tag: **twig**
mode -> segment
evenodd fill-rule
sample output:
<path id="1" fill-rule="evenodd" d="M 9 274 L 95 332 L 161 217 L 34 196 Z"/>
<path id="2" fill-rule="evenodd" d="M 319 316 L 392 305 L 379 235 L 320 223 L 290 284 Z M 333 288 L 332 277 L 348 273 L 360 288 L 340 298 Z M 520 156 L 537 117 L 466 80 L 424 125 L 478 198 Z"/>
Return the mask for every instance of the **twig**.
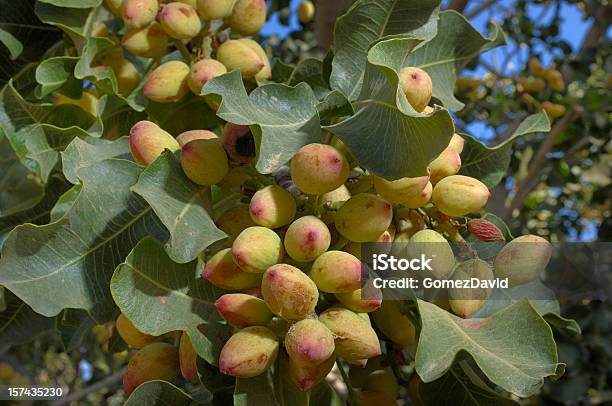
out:
<path id="1" fill-rule="evenodd" d="M 174 38 L 173 42 L 175 46 L 179 51 L 185 60 L 185 62 L 189 64 L 191 62 L 192 58 L 191 54 L 185 45 L 181 40 L 175 39 Z"/>
<path id="2" fill-rule="evenodd" d="M 355 392 L 351 385 L 350 380 L 341 362 L 337 358 L 336 363 L 341 374 L 344 382 L 347 388 L 349 400 L 349 404 L 353 406 L 357 406 L 359 404 L 355 395 Z"/>
<path id="3" fill-rule="evenodd" d="M 497 0 L 487 0 L 489 1 L 485 1 L 480 5 L 464 15 L 468 19 L 474 18 L 475 17 L 482 12 L 496 3 Z"/>
<path id="4" fill-rule="evenodd" d="M 120 370 L 109 376 L 99 381 L 94 384 L 66 397 L 54 402 L 49 403 L 52 406 L 61 406 L 70 404 L 70 402 L 77 401 L 82 398 L 92 393 L 104 388 L 115 385 L 122 379 L 125 373 L 126 367 L 125 367 Z"/>
<path id="5" fill-rule="evenodd" d="M 451 0 L 450 5 L 449 3 L 448 9 L 451 9 L 456 11 L 460 13 L 464 13 L 463 12 L 467 6 L 468 0 Z"/>
<path id="6" fill-rule="evenodd" d="M 516 193 L 503 217 L 505 221 L 510 220 L 515 209 L 521 206 L 524 200 L 537 184 L 540 178 L 541 170 L 546 162 L 546 156 L 552 149 L 559 135 L 574 121 L 580 116 L 583 110 L 581 106 L 575 105 L 572 109 L 565 114 L 554 126 L 550 132 L 546 136 L 535 156 L 529 168 L 529 170 L 525 178 L 518 187 Z"/>

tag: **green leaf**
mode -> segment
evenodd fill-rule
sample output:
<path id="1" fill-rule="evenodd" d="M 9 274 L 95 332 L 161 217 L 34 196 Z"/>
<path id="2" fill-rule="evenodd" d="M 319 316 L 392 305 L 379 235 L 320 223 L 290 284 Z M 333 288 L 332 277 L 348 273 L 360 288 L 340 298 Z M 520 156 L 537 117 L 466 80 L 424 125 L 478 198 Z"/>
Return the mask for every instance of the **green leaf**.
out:
<path id="1" fill-rule="evenodd" d="M 152 406 L 188 406 L 193 405 L 194 400 L 186 393 L 169 382 L 158 380 L 146 382 L 138 386 L 126 401 L 124 406 L 139 406 L 143 405 Z M 194 404 L 200 404 L 199 402 Z"/>
<path id="2" fill-rule="evenodd" d="M 494 383 L 504 389 L 520 397 L 528 397 L 537 392 L 544 382 L 544 378 L 550 376 L 558 376 L 563 373 L 564 366 L 558 362 L 556 346 L 549 326 L 527 301 L 520 301 L 484 319 L 462 319 L 453 315 L 433 304 L 419 300 L 418 304 L 422 326 L 416 357 L 416 371 L 424 382 L 431 382 L 443 376 L 451 367 L 456 356 L 463 351 L 467 352 L 486 376 Z"/>
<path id="3" fill-rule="evenodd" d="M 288 85 L 295 86 L 303 82 L 309 84 L 318 99 L 320 99 L 329 92 L 328 86 L 323 76 L 323 62 L 317 58 L 310 57 L 301 60 L 294 69 L 288 81 Z"/>
<path id="4" fill-rule="evenodd" d="M 34 161 L 36 165 L 29 165 L 37 167 L 37 173 L 42 180 L 46 183 L 52 171 L 60 161 L 60 152 L 64 150 L 70 143 L 73 139 L 78 138 L 88 137 L 88 133 L 80 128 L 76 127 L 72 127 L 64 129 L 44 124 L 31 127 L 24 146 L 27 151 L 24 159 Z"/>
<path id="5" fill-rule="evenodd" d="M 353 103 L 356 113 L 342 122 L 325 128 L 339 136 L 362 166 L 377 175 L 390 179 L 422 176 L 427 173 L 427 166 L 447 146 L 454 131 L 454 124 L 447 110 L 437 108 L 431 116 L 422 115 L 414 111 L 399 88 L 398 70 L 406 55 L 419 44 L 420 40 L 408 37 L 397 37 L 383 40 L 372 46 L 368 54 L 368 63 L 359 100 Z"/>
<path id="6" fill-rule="evenodd" d="M 267 405 L 274 406 L 278 404 L 274 396 L 274 392 L 272 383 L 267 373 L 264 373 L 253 378 L 244 379 L 242 378 L 237 378 L 234 394 L 234 406 L 256 406 Z"/>
<path id="7" fill-rule="evenodd" d="M 498 393 L 489 388 L 470 369 L 470 376 L 459 365 L 455 365 L 442 377 L 430 383 L 419 383 L 418 388 L 418 395 L 425 405 L 451 404 L 459 406 L 510 406 L 514 405 L 518 406 L 518 403 L 510 399 L 503 397 Z"/>
<path id="8" fill-rule="evenodd" d="M 172 260 L 179 263 L 189 262 L 197 258 L 199 253 L 215 242 L 223 239 L 228 236 L 216 227 L 209 214 L 212 209 L 209 197 L 209 188 L 203 188 L 193 183 L 185 176 L 179 163 L 171 152 L 167 151 L 144 170 L 139 179 L 138 183 L 132 187 L 132 191 L 138 194 L 146 200 L 170 232 L 170 239 L 164 248 Z"/>
<path id="9" fill-rule="evenodd" d="M 326 95 L 321 102 L 316 106 L 321 120 L 330 121 L 337 118 L 340 118 L 354 114 L 353 106 L 345 96 L 340 92 L 336 90 L 333 90 Z"/>
<path id="10" fill-rule="evenodd" d="M 268 84 L 257 88 L 247 95 L 239 71 L 234 71 L 208 81 L 202 89 L 202 95 L 215 94 L 220 95 L 223 100 L 216 115 L 229 122 L 244 125 L 250 125 L 256 141 L 258 156 L 256 167 L 261 173 L 271 173 L 287 162 L 299 148 L 309 143 L 320 142 L 322 135 L 316 108 L 317 100 L 311 88 L 304 83 L 291 87 L 281 84 Z"/>
<path id="11" fill-rule="evenodd" d="M 34 13 L 35 0 L 0 0 L 0 40 L 4 45 L 0 45 L 0 83 L 0 87 L 5 84 L 20 71 L 29 64 L 41 60 L 46 52 L 61 38 L 61 30 L 43 24 Z"/>
<path id="12" fill-rule="evenodd" d="M 43 185 L 33 172 L 19 161 L 19 157 L 14 152 L 7 137 L 0 138 L 0 217 L 8 217 L 35 206 L 42 198 L 44 191 Z M 0 226 L 0 229 L 5 229 L 5 226 Z M 2 136 L 2 131 L 0 128 L 0 136 Z"/>
<path id="13" fill-rule="evenodd" d="M 44 317 L 36 313 L 25 303 L 9 292 L 5 290 L 6 309 L 0 313 L 0 353 L 13 346 L 28 343 L 40 335 L 52 331 L 55 325 L 55 319 Z"/>
<path id="14" fill-rule="evenodd" d="M 19 57 L 23 50 L 23 44 L 16 38 L 10 33 L 0 28 L 0 42 L 7 48 L 10 53 L 10 59 L 13 61 Z"/>
<path id="15" fill-rule="evenodd" d="M 78 172 L 82 169 L 99 163 L 107 159 L 115 158 L 118 159 L 131 160 L 131 156 L 128 137 L 123 137 L 114 141 L 110 141 L 91 137 L 85 138 L 75 138 L 66 148 L 62 155 L 62 163 L 64 175 L 68 181 L 74 184 L 78 183 Z"/>
<path id="16" fill-rule="evenodd" d="M 221 293 L 198 274 L 197 260 L 186 264 L 177 264 L 170 259 L 159 242 L 151 238 L 144 238 L 132 251 L 123 263 L 115 270 L 111 282 L 111 292 L 117 306 L 134 324 L 140 331 L 153 335 L 159 335 L 178 330 L 187 330 L 197 353 L 211 364 L 216 363 L 218 354 L 227 330 L 227 325 L 219 323 L 220 318 L 212 304 Z M 206 335 L 194 333 L 198 326 L 203 324 Z M 202 343 L 215 337 L 219 334 L 217 342 Z M 208 348 L 207 352 L 202 351 L 202 347 Z"/>
<path id="17" fill-rule="evenodd" d="M 284 351 L 280 351 L 275 362 L 276 367 L 274 371 L 274 390 L 278 404 L 281 406 L 309 406 L 309 393 L 307 392 L 300 391 L 290 379 L 289 370 L 289 360 Z"/>
<path id="18" fill-rule="evenodd" d="M 155 103 L 151 102 L 147 107 L 147 112 L 153 120 L 162 128 L 175 136 L 185 131 L 200 129 L 211 129 L 218 125 L 218 120 L 215 114 L 201 98 L 194 95 L 191 92 L 177 103 Z"/>
<path id="19" fill-rule="evenodd" d="M 486 303 L 473 317 L 478 318 L 482 318 L 487 317 L 499 311 L 520 301 L 529 300 L 534 309 L 551 324 L 567 334 L 572 335 L 576 335 L 580 333 L 580 326 L 573 320 L 562 318 L 560 306 L 556 298 L 556 294 L 539 280 L 506 289 L 494 289 L 491 293 Z"/>
<path id="20" fill-rule="evenodd" d="M 69 352 L 77 349 L 80 347 L 87 337 L 92 335 L 92 329 L 95 325 L 95 322 L 85 311 L 72 309 L 66 309 L 62 314 L 56 318 L 56 325 L 55 327 L 59 334 L 59 337 L 65 351 Z"/>
<path id="21" fill-rule="evenodd" d="M 371 44 L 386 36 L 401 34 L 410 34 L 414 37 L 424 40 L 430 40 L 436 35 L 438 22 L 438 15 L 440 0 L 359 0 L 342 16 L 336 22 L 334 33 L 335 55 L 332 64 L 332 71 L 330 79 L 331 89 L 342 91 L 349 100 L 354 100 L 359 94 L 368 58 L 368 50 Z"/>
<path id="22" fill-rule="evenodd" d="M 38 2 L 51 4 L 59 7 L 74 8 L 88 8 L 95 7 L 99 6 L 102 2 L 102 0 L 40 0 Z"/>
<path id="23" fill-rule="evenodd" d="M 461 155 L 462 165 L 459 173 L 463 175 L 474 177 L 482 181 L 487 187 L 492 188 L 500 182 L 507 172 L 512 154 L 512 144 L 518 139 L 530 134 L 550 131 L 550 122 L 545 112 L 541 112 L 529 116 L 523 121 L 510 137 L 501 143 L 491 148 L 484 145 L 468 134 L 461 134 L 465 139 L 465 144 Z"/>
<path id="24" fill-rule="evenodd" d="M 0 249 L 7 234 L 15 227 L 21 224 L 27 223 L 36 224 L 45 224 L 49 221 L 51 210 L 62 193 L 67 190 L 68 184 L 62 179 L 55 177 L 48 183 L 43 196 L 36 205 L 26 210 L 20 211 L 8 216 L 0 216 Z"/>
<path id="25" fill-rule="evenodd" d="M 65 215 L 74 204 L 78 197 L 82 189 L 82 184 L 76 184 L 69 189 L 57 199 L 56 198 L 55 204 L 52 208 L 50 214 L 50 222 L 54 222 L 58 220 Z"/>
<path id="26" fill-rule="evenodd" d="M 0 262 L 0 283 L 13 292 L 39 313 L 48 316 L 56 315 L 64 308 L 83 309 L 89 311 L 95 320 L 104 321 L 113 317 L 115 309 L 108 286 L 112 273 L 139 240 L 150 234 L 163 240 L 167 237 L 165 230 L 148 205 L 139 197 L 130 192 L 129 187 L 136 183 L 140 168 L 132 162 L 121 160 L 107 160 L 97 165 L 81 169 L 78 173 L 84 187 L 68 213 L 56 222 L 42 226 L 26 224 L 14 228 L 5 241 Z"/>
<path id="27" fill-rule="evenodd" d="M 435 38 L 408 56 L 402 66 L 409 66 L 418 67 L 425 70 L 431 78 L 433 83 L 433 97 L 441 101 L 446 108 L 452 111 L 457 111 L 462 109 L 464 105 L 453 96 L 457 76 L 469 61 L 481 53 L 493 47 L 505 44 L 505 34 L 497 25 L 491 24 L 489 37 L 483 37 L 467 20 L 464 16 L 452 10 L 448 10 L 440 13 L 440 21 L 438 27 L 438 33 Z"/>
<path id="28" fill-rule="evenodd" d="M 310 405 L 315 406 L 343 406 L 344 404 L 343 400 L 339 397 L 335 390 L 324 380 L 312 389 L 310 393 Z"/>
<path id="29" fill-rule="evenodd" d="M 67 57 L 61 56 L 59 57 L 52 57 L 41 62 L 36 69 L 36 80 L 41 86 L 41 96 L 45 96 L 54 91 L 59 89 L 72 78 L 74 69 L 79 58 L 73 57 Z"/>
<path id="30" fill-rule="evenodd" d="M 278 83 L 286 83 L 289 79 L 294 70 L 294 66 L 286 63 L 279 58 L 275 57 L 272 62 L 271 71 L 272 69 L 272 76 L 271 80 Z"/>
<path id="31" fill-rule="evenodd" d="M 20 160 L 26 158 L 28 151 L 27 143 L 33 132 L 37 130 L 40 124 L 46 124 L 60 128 L 78 127 L 82 129 L 88 129 L 93 123 L 95 118 L 75 105 L 64 105 L 56 106 L 48 103 L 36 104 L 27 101 L 16 91 L 11 80 L 0 93 L 0 127 L 10 142 Z M 32 170 L 38 170 L 37 166 L 30 159 L 23 162 Z"/>
<path id="32" fill-rule="evenodd" d="M 97 122 L 89 129 L 90 135 L 97 137 L 103 137 L 110 140 L 114 140 L 120 137 L 128 135 L 131 128 L 136 122 L 147 119 L 148 115 L 144 112 L 134 110 L 126 101 L 123 97 L 115 95 L 109 94 L 101 97 L 98 103 L 97 110 Z"/>

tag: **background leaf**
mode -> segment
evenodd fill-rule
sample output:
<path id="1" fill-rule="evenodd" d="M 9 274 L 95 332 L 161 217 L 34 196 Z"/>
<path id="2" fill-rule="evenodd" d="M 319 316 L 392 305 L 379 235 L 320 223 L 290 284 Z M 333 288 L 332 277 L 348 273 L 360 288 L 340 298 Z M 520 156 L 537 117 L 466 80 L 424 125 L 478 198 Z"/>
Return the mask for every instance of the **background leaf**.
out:
<path id="1" fill-rule="evenodd" d="M 13 294 L 5 290 L 5 301 L 6 309 L 0 313 L 0 353 L 12 346 L 27 343 L 31 341 L 42 334 L 48 333 L 53 330 L 55 323 L 55 319 L 42 316 L 34 312 L 27 304 L 20 300 Z"/>
<path id="2" fill-rule="evenodd" d="M 486 185 L 491 188 L 498 184 L 506 174 L 512 155 L 512 144 L 518 139 L 530 134 L 550 131 L 550 122 L 545 112 L 541 112 L 529 116 L 523 121 L 510 137 L 501 143 L 491 148 L 486 146 L 468 134 L 461 134 L 465 139 L 465 143 L 464 148 L 461 154 L 462 165 L 459 173 L 463 175 L 470 176 L 480 180 Z"/>

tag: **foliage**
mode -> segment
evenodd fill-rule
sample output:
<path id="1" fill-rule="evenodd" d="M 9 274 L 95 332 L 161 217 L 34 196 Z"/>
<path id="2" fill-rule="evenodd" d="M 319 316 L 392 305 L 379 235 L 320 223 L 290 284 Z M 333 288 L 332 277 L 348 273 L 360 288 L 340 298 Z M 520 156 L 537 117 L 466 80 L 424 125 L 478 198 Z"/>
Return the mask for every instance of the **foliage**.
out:
<path id="1" fill-rule="evenodd" d="M 518 156 L 527 154 L 535 135 L 550 131 L 549 117 L 535 104 L 511 100 L 504 109 L 479 109 L 514 99 L 490 79 L 484 97 L 464 98 L 460 73 L 478 55 L 507 42 L 503 28 L 515 33 L 508 22 L 491 26 L 487 35 L 480 34 L 459 12 L 440 10 L 440 1 L 356 1 L 337 22 L 335 50 L 297 61 L 284 46 L 279 47 L 285 61 L 275 60 L 268 78 L 248 77 L 236 69 L 207 81 L 199 94 L 183 94 L 178 102 L 162 103 L 147 99 L 145 85 L 159 64 L 209 55 L 238 30 L 208 24 L 187 44 L 174 39 L 170 53 L 154 58 L 137 57 L 120 48 L 123 24 L 98 1 L 41 0 L 16 2 L 1 1 L 0 42 L 3 86 L 0 96 L 0 184 L 9 186 L 0 190 L 0 334 L 3 350 L 23 344 L 40 335 L 37 345 L 82 356 L 80 348 L 93 348 L 98 368 L 107 373 L 126 362 L 126 347 L 113 325 L 120 312 L 141 332 L 177 344 L 181 334 L 187 334 L 197 355 L 197 381 L 179 378 L 172 383 L 155 379 L 136 387 L 126 404 L 227 404 L 336 405 L 341 401 L 325 380 L 307 392 L 300 391 L 289 377 L 291 365 L 282 351 L 272 368 L 255 377 L 231 377 L 219 373 L 219 353 L 233 331 L 215 309 L 215 302 L 224 292 L 200 276 L 203 264 L 220 249 L 232 246 L 218 220 L 226 209 L 246 202 L 256 190 L 273 182 L 300 148 L 313 143 L 336 143 L 362 178 L 348 181 L 352 193 L 371 191 L 370 176 L 377 175 L 389 180 L 427 175 L 427 166 L 445 150 L 457 128 L 465 138 L 461 173 L 480 180 L 490 189 L 503 186 L 505 173 L 520 174 Z M 506 304 L 477 318 L 460 318 L 438 305 L 414 299 L 404 302 L 400 314 L 416 327 L 418 344 L 401 347 L 376 328 L 384 352 L 367 363 L 392 368 L 402 384 L 411 381 L 411 399 L 439 405 L 441 393 L 473 399 L 470 404 L 511 404 L 516 397 L 526 398 L 538 393 L 547 378 L 560 378 L 565 367 L 552 334 L 574 335 L 580 330 L 573 322 L 553 323 L 561 317 L 556 302 L 547 307 L 525 300 Z M 197 185 L 184 174 L 179 153 L 165 151 L 145 168 L 134 161 L 127 136 L 135 123 L 146 118 L 174 136 L 189 130 L 211 130 L 221 135 L 226 122 L 249 127 L 255 150 L 252 165 L 234 166 L 240 180 L 225 179 L 217 185 Z M 609 124 L 598 115 L 603 106 L 602 55 L 594 58 L 601 65 L 588 80 L 554 93 L 554 100 L 569 107 L 576 99 L 590 94 L 593 114 L 570 126 L 558 145 L 575 145 L 574 127 L 588 122 L 595 145 L 603 147 Z M 402 91 L 399 72 L 406 65 L 421 68 L 432 78 L 434 105 L 432 112 L 416 111 Z M 496 128 L 507 124 L 508 117 L 498 117 L 498 110 L 514 113 L 531 109 L 530 114 L 511 115 L 517 125 L 493 148 L 470 135 L 466 123 L 484 114 Z M 459 221 L 450 221 L 430 204 L 421 212 L 449 238 L 469 239 Z M 303 214 L 322 214 L 316 200 L 297 193 L 298 210 Z M 338 360 L 351 404 L 356 404 L 356 385 L 346 376 L 345 361 Z M 531 218 L 516 218 L 509 223 L 512 231 L 532 232 Z M 559 185 L 577 181 L 579 173 L 566 167 Z M 525 204 L 543 214 L 542 202 L 531 194 Z M 316 312 L 330 308 L 333 297 L 323 294 Z M 137 80 L 126 90 L 125 66 Z M 483 209 L 471 216 L 490 218 Z M 586 156 L 599 156 L 600 150 L 590 150 Z"/>

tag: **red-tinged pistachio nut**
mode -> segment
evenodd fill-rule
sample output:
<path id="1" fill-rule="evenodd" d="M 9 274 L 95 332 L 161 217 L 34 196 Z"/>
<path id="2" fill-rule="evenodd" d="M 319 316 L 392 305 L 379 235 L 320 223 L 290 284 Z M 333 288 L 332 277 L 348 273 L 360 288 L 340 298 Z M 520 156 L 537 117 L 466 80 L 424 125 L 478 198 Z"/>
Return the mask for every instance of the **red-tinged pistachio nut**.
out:
<path id="1" fill-rule="evenodd" d="M 399 74 L 400 82 L 400 86 L 408 101 L 417 112 L 422 112 L 431 100 L 433 88 L 432 81 L 427 72 L 419 68 L 413 67 L 405 67 L 400 70 Z"/>
<path id="2" fill-rule="evenodd" d="M 178 142 L 168 133 L 155 124 L 149 121 L 139 121 L 131 128 L 129 137 L 130 149 L 133 157 L 136 162 L 142 165 L 148 165 L 160 156 L 164 150 L 176 151 L 180 148 Z"/>
<path id="3" fill-rule="evenodd" d="M 269 228 L 277 228 L 289 224 L 295 218 L 296 212 L 296 201 L 291 193 L 277 185 L 268 185 L 256 192 L 251 199 L 249 206 L 249 210 L 252 220 L 257 224 Z"/>
<path id="4" fill-rule="evenodd" d="M 306 194 L 317 195 L 324 194 L 340 187 L 348 179 L 349 173 L 349 166 L 345 157 L 336 149 L 329 145 L 313 143 L 303 146 L 293 157 L 290 164 L 291 170 L 291 178 L 300 191 Z"/>
<path id="5" fill-rule="evenodd" d="M 193 346 L 190 338 L 187 333 L 183 332 L 180 339 L 179 348 L 179 359 L 181 374 L 187 381 L 192 383 L 196 383 L 198 379 L 197 365 L 197 354 Z"/>
<path id="6" fill-rule="evenodd" d="M 175 102 L 183 98 L 189 90 L 188 81 L 190 70 L 189 66 L 180 61 L 169 61 L 156 68 L 147 79 L 143 87 L 143 94 L 152 101 L 163 103 Z"/>
<path id="7" fill-rule="evenodd" d="M 326 252 L 330 245 L 331 239 L 330 231 L 323 221 L 314 216 L 302 216 L 290 224 L 285 234 L 284 241 L 285 250 L 290 257 L 298 262 L 309 262 L 314 260 L 322 254 Z"/>
<path id="8" fill-rule="evenodd" d="M 287 320 L 297 320 L 305 318 L 313 314 L 319 295 L 317 288 L 313 281 L 304 273 L 299 269 L 287 264 L 277 264 L 268 268 L 264 274 L 261 287 L 263 296 L 266 303 L 273 313 Z"/>
<path id="9" fill-rule="evenodd" d="M 329 293 L 334 293 L 351 292 L 361 287 L 361 261 L 347 252 L 331 250 L 324 253 L 317 258 L 312 265 L 309 275 L 310 277 L 321 291 Z"/>
<path id="10" fill-rule="evenodd" d="M 124 390 L 128 396 L 142 383 L 153 380 L 157 380 L 172 381 L 177 377 L 180 371 L 179 360 L 179 356 L 177 348 L 169 344 L 161 342 L 157 342 L 148 345 L 139 350 L 129 361 L 123 380 Z"/>
<path id="11" fill-rule="evenodd" d="M 160 12 L 159 17 L 161 25 L 168 35 L 173 38 L 180 40 L 190 39 L 198 35 L 201 29 L 201 24 L 200 19 L 195 9 L 190 5 L 179 2 L 172 2 L 165 5 Z"/>
<path id="12" fill-rule="evenodd" d="M 194 94 L 200 96 L 202 87 L 210 80 L 221 75 L 225 74 L 227 70 L 224 65 L 215 59 L 206 58 L 200 60 L 191 66 L 188 82 L 189 87 Z"/>
<path id="13" fill-rule="evenodd" d="M 228 23 L 233 31 L 243 36 L 257 35 L 265 23 L 267 10 L 265 0 L 237 0 L 231 14 L 227 20 Z"/>
<path id="14" fill-rule="evenodd" d="M 486 186 L 478 180 L 467 176 L 459 175 L 454 175 L 444 178 L 438 182 L 434 188 L 432 195 L 432 201 L 439 211 L 449 216 L 462 216 L 479 210 L 485 206 L 490 196 L 490 192 Z"/>
<path id="15" fill-rule="evenodd" d="M 276 335 L 270 329 L 260 326 L 251 326 L 238 331 L 226 342 L 221 351 L 219 361 L 219 368 L 222 373 L 240 378 L 250 378 L 262 374 L 271 367 L 276 359 L 278 353 L 279 345 Z"/>
<path id="16" fill-rule="evenodd" d="M 323 312 L 318 319 L 331 330 L 335 337 L 336 354 L 341 357 L 350 362 L 362 362 L 363 360 L 377 356 L 381 354 L 380 342 L 366 315 L 365 318 L 347 309 L 338 307 L 333 307 Z"/>
<path id="17" fill-rule="evenodd" d="M 124 0 L 122 4 L 122 17 L 125 24 L 128 28 L 142 28 L 153 22 L 157 16 L 159 5 L 157 0 Z"/>
<path id="18" fill-rule="evenodd" d="M 202 273 L 202 277 L 206 279 L 214 285 L 220 288 L 230 290 L 242 290 L 259 286 L 261 283 L 261 274 L 252 273 L 246 272 L 240 269 L 233 259 L 230 248 L 226 248 L 218 252 L 207 261 Z"/>
<path id="19" fill-rule="evenodd" d="M 231 325 L 238 328 L 261 325 L 266 325 L 272 319 L 273 315 L 268 308 L 264 300 L 244 293 L 223 294 L 214 304 L 219 314 Z"/>
<path id="20" fill-rule="evenodd" d="M 214 139 L 195 139 L 182 146 L 180 157 L 181 166 L 187 177 L 195 183 L 199 185 L 212 185 L 221 181 L 229 171 L 229 164 L 227 156 L 220 142 Z"/>
<path id="21" fill-rule="evenodd" d="M 352 197 L 341 206 L 336 213 L 335 218 L 335 225 L 337 230 L 346 238 L 352 241 L 359 242 L 370 242 L 375 241 L 388 229 L 392 219 L 393 214 L 392 205 L 382 198 L 376 195 L 368 193 L 361 193 Z"/>
<path id="22" fill-rule="evenodd" d="M 258 273 L 263 273 L 270 267 L 281 262 L 283 255 L 283 249 L 280 237 L 273 231 L 267 228 L 259 226 L 253 226 L 242 231 L 233 242 L 231 250 L 234 261 L 241 269 L 247 272 Z"/>
<path id="23" fill-rule="evenodd" d="M 545 269 L 552 255 L 552 246 L 548 241 L 541 237 L 534 235 L 524 235 L 514 239 L 504 246 L 497 255 L 494 262 L 495 273 L 498 278 L 508 278 L 509 284 L 514 286 L 530 282 L 538 278 Z"/>

